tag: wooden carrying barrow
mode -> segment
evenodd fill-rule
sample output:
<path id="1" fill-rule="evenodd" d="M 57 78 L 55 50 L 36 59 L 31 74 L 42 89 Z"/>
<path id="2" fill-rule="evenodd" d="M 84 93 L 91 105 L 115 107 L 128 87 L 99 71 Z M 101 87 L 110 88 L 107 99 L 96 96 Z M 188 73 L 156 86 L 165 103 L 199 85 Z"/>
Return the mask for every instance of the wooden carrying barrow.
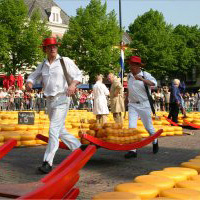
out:
<path id="1" fill-rule="evenodd" d="M 83 134 L 82 137 L 98 147 L 104 148 L 109 150 L 122 151 L 127 151 L 135 149 L 141 148 L 151 143 L 155 139 L 159 137 L 163 131 L 164 130 L 160 129 L 154 134 L 150 136 L 139 142 L 135 142 L 131 144 L 116 144 L 108 142 L 103 141 L 99 139 L 87 134 Z M 48 137 L 44 136 L 40 134 L 39 133 L 36 137 L 41 140 L 48 142 Z M 68 147 L 62 142 L 60 142 L 59 145 L 60 148 L 64 149 L 68 149 Z"/>
<path id="2" fill-rule="evenodd" d="M 96 151 L 96 146 L 92 145 L 88 145 L 84 150 L 80 149 L 80 148 L 74 151 L 51 172 L 43 178 L 37 182 L 26 183 L 20 184 L 0 184 L 0 196 L 8 198 L 31 199 L 76 199 L 79 193 L 79 189 L 73 187 L 79 179 L 79 171 L 90 159 Z"/>

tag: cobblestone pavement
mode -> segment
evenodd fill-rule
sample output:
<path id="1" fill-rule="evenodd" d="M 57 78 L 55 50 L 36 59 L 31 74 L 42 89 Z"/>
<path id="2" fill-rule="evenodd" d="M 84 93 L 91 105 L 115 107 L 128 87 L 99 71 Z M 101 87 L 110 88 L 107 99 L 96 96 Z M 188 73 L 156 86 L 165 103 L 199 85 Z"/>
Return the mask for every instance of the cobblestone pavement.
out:
<path id="1" fill-rule="evenodd" d="M 192 135 L 176 136 L 163 137 L 159 139 L 160 151 L 157 155 L 152 154 L 152 144 L 138 150 L 138 158 L 128 159 L 128 160 L 124 158 L 124 152 L 111 151 L 103 149 L 98 149 L 97 153 L 92 158 L 80 172 L 80 179 L 77 186 L 80 188 L 80 192 L 79 199 L 90 199 L 96 193 L 108 191 L 113 191 L 114 186 L 119 183 L 132 181 L 135 176 L 147 174 L 154 170 L 161 170 L 165 167 L 174 166 L 179 166 L 183 162 L 193 158 L 197 155 L 200 155 L 200 130 L 190 130 L 186 129 L 183 131 L 193 133 Z M 43 176 L 37 174 L 36 169 L 41 163 L 45 149 L 45 146 L 36 146 L 38 147 L 20 148 L 15 148 L 0 161 L 0 177 L 1 183 L 25 183 L 40 180 Z M 58 165 L 65 157 L 69 155 L 69 151 L 59 149 L 54 160 L 54 166 Z"/>

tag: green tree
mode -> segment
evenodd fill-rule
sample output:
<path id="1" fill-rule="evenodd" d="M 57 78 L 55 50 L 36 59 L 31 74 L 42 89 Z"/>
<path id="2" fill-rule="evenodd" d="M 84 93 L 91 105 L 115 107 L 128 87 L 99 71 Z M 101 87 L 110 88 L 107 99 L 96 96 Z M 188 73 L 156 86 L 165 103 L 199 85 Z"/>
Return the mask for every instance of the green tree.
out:
<path id="1" fill-rule="evenodd" d="M 161 12 L 155 11 L 151 9 L 151 10 L 138 17 L 129 27 L 128 31 L 132 39 L 131 47 L 137 49 L 134 53 L 139 56 L 141 56 L 142 60 L 146 65 L 145 69 L 152 73 L 158 78 L 163 78 L 171 73 L 174 69 L 174 64 L 176 64 L 176 60 L 174 54 L 174 38 L 172 33 L 173 29 L 172 25 L 167 25 Z"/>
<path id="2" fill-rule="evenodd" d="M 119 27 L 116 19 L 116 15 L 114 11 L 109 12 L 111 13 L 106 14 L 107 4 L 101 5 L 101 0 L 91 0 L 87 7 L 85 9 L 81 8 L 77 9 L 77 16 L 70 18 L 69 29 L 67 33 L 63 36 L 61 48 L 61 54 L 66 55 L 76 60 L 78 66 L 83 70 L 90 76 L 90 80 L 94 80 L 95 75 L 100 73 L 105 74 L 111 71 L 119 71 L 119 59 L 120 53 L 119 48 L 114 48 L 114 46 L 119 45 L 121 36 Z"/>
<path id="3" fill-rule="evenodd" d="M 50 31 L 48 31 L 46 26 L 46 22 L 42 22 L 38 12 L 36 12 L 32 15 L 31 19 L 28 19 L 28 12 L 27 7 L 24 2 L 24 0 L 0 0 L 0 38 L 1 38 L 0 42 L 0 46 L 2 46 L 4 50 L 0 50 L 0 63 L 3 64 L 1 71 L 7 74 L 12 74 L 14 75 L 18 72 L 24 69 L 25 66 L 27 69 L 36 64 L 42 58 L 43 54 L 42 49 L 38 47 L 40 46 L 43 38 L 50 35 Z"/>
<path id="4" fill-rule="evenodd" d="M 199 66 L 200 60 L 200 30 L 198 26 L 191 26 L 179 25 L 175 27 L 173 32 L 176 43 L 175 46 L 175 52 L 177 62 L 176 64 L 177 74 L 181 74 L 185 75 L 187 73 L 193 72 L 191 71 L 196 68 L 200 68 L 200 64 Z"/>

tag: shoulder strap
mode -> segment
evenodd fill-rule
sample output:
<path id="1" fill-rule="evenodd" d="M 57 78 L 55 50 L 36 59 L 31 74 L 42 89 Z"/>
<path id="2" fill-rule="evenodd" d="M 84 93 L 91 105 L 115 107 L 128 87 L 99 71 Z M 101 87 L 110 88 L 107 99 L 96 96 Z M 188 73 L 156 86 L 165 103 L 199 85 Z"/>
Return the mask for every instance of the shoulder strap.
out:
<path id="1" fill-rule="evenodd" d="M 153 114 L 156 115 L 154 106 L 153 105 L 153 99 L 149 91 L 149 89 L 147 85 L 147 84 L 144 83 L 144 85 L 147 95 L 151 108 Z M 144 71 L 143 73 L 143 76 L 141 76 L 145 79 L 144 75 Z"/>
<path id="2" fill-rule="evenodd" d="M 42 64 L 41 71 L 42 71 L 45 61 L 45 59 Z"/>
<path id="3" fill-rule="evenodd" d="M 61 65 L 64 73 L 64 75 L 66 79 L 68 86 L 71 84 L 71 79 L 70 81 L 69 75 L 66 68 L 63 58 L 61 56 L 60 61 Z M 75 95 L 73 95 L 71 96 L 74 104 L 75 106 L 76 100 L 77 102 Z"/>
<path id="4" fill-rule="evenodd" d="M 64 73 L 64 75 L 68 84 L 69 87 L 70 84 L 70 79 L 69 81 L 67 70 L 63 59 L 61 56 L 60 61 L 61 65 Z"/>

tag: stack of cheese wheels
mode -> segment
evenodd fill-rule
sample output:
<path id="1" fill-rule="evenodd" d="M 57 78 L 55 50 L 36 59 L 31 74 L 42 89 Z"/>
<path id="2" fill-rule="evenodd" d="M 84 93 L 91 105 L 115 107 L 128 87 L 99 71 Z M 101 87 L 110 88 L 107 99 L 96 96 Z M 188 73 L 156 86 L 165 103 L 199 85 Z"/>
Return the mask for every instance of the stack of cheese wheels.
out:
<path id="1" fill-rule="evenodd" d="M 149 134 L 145 128 L 141 126 L 142 127 L 138 127 L 137 129 L 139 134 L 144 138 L 149 137 Z"/>
<path id="2" fill-rule="evenodd" d="M 159 190 L 160 191 L 167 189 L 172 188 L 176 185 L 175 184 L 174 180 L 171 179 L 163 176 L 147 175 L 140 175 L 142 176 L 137 176 L 134 180 L 134 182 L 140 183 L 144 183 L 152 185 L 157 187 Z"/>
<path id="3" fill-rule="evenodd" d="M 35 141 L 36 137 L 36 134 L 31 132 L 27 132 L 29 131 L 25 132 L 22 134 L 21 135 L 21 145 L 24 146 L 32 146 L 36 145 L 36 139 Z"/>
<path id="4" fill-rule="evenodd" d="M 169 168 L 164 168 L 163 171 L 172 172 L 174 172 L 178 174 L 183 174 L 187 176 L 187 179 L 191 179 L 191 177 L 198 175 L 198 174 L 197 170 L 189 168 L 179 167 L 167 167 Z"/>
<path id="5" fill-rule="evenodd" d="M 174 127 L 170 126 L 167 126 L 166 129 L 166 136 L 173 136 L 174 134 Z"/>
<path id="6" fill-rule="evenodd" d="M 5 142 L 9 140 L 10 139 L 15 139 L 17 141 L 17 145 L 15 146 L 20 146 L 21 144 L 21 134 L 18 133 L 14 131 L 13 132 L 7 131 L 9 132 L 4 132 L 2 133 L 4 137 L 4 140 Z"/>
<path id="7" fill-rule="evenodd" d="M 181 163 L 182 168 L 183 167 L 190 168 L 194 169 L 198 171 L 199 174 L 200 172 L 200 162 L 185 162 Z"/>
<path id="8" fill-rule="evenodd" d="M 105 193 L 100 193 L 95 195 L 95 196 L 92 197 L 92 200 L 107 200 L 107 199 L 113 200 L 117 199 L 116 200 L 118 199 L 123 200 L 121 199 L 126 200 L 141 200 L 141 198 L 139 196 L 132 193 L 126 192 L 103 192 Z"/>
<path id="9" fill-rule="evenodd" d="M 165 197 L 178 199 L 187 200 L 196 200 L 200 199 L 200 192 L 195 190 L 184 188 L 173 188 L 165 190 L 160 193 L 160 196 Z"/>
<path id="10" fill-rule="evenodd" d="M 156 187 L 155 186 L 144 183 L 121 183 L 123 184 L 119 184 L 114 187 L 114 191 L 121 192 L 129 192 L 137 195 L 140 196 L 141 199 L 148 199 L 156 197 L 159 195 L 159 189 Z"/>
<path id="11" fill-rule="evenodd" d="M 15 128 L 15 130 L 24 131 L 26 131 L 28 126 L 29 125 L 16 125 Z"/>
<path id="12" fill-rule="evenodd" d="M 186 188 L 196 190 L 200 192 L 200 182 L 199 181 L 191 180 L 185 180 L 187 181 L 182 181 L 177 183 L 176 186 L 178 188 Z"/>
<path id="13" fill-rule="evenodd" d="M 191 122 L 194 124 L 200 126 L 200 119 L 195 119 Z"/>
<path id="14" fill-rule="evenodd" d="M 173 129 L 174 127 L 174 135 L 183 135 L 183 128 L 178 126 L 174 126 Z"/>
<path id="15" fill-rule="evenodd" d="M 179 174 L 178 172 L 178 174 L 175 172 L 160 171 L 153 171 L 149 173 L 151 174 L 149 175 L 162 176 L 167 177 L 172 179 L 173 181 L 174 179 L 175 184 L 178 182 L 182 181 L 187 180 L 187 176 L 184 174 Z"/>

